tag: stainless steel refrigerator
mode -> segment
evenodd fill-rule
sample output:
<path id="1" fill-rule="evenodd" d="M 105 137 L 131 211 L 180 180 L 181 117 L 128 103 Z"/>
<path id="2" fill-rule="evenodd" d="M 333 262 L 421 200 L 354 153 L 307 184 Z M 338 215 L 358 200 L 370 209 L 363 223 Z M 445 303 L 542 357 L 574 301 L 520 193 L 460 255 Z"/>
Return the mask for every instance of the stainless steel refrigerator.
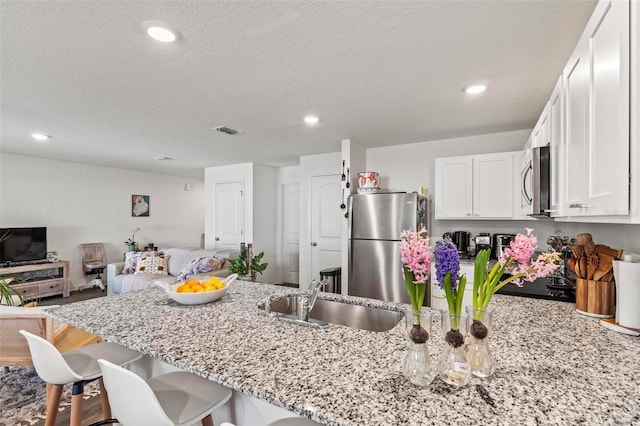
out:
<path id="1" fill-rule="evenodd" d="M 419 230 L 423 227 L 428 229 L 428 208 L 426 198 L 416 193 L 391 192 L 387 193 L 367 193 L 350 196 L 349 211 L 349 244 L 348 295 L 367 297 L 387 301 L 410 303 L 404 281 L 399 248 L 401 232 L 406 229 Z M 427 293 L 423 304 L 429 305 L 430 297 L 430 286 L 427 282 Z"/>

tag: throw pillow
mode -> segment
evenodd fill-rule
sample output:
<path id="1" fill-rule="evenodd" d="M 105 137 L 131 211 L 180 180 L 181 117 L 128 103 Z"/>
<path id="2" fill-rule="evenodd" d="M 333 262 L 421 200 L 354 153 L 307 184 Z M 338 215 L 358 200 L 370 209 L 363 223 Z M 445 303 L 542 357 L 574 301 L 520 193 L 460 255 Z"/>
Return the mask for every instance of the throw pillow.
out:
<path id="1" fill-rule="evenodd" d="M 225 262 L 223 259 L 219 259 L 203 257 L 197 257 L 190 261 L 183 269 L 177 277 L 177 282 L 181 282 L 184 281 L 191 276 L 197 274 L 211 271 L 216 270 L 222 268 Z"/>
<path id="2" fill-rule="evenodd" d="M 125 256 L 125 264 L 123 268 L 123 274 L 131 274 L 136 272 L 139 259 L 145 257 L 154 256 L 158 255 L 158 252 L 127 252 Z"/>
<path id="3" fill-rule="evenodd" d="M 164 256 L 148 256 L 146 257 L 142 257 L 138 260 L 136 269 L 135 274 L 149 274 L 164 275 L 168 275 L 167 265 L 168 259 Z"/>

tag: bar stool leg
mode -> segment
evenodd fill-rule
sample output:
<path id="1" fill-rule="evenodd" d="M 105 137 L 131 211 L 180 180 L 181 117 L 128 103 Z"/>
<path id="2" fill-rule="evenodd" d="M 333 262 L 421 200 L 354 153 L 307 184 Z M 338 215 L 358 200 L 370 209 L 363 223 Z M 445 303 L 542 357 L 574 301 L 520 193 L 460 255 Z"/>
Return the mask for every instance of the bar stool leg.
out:
<path id="1" fill-rule="evenodd" d="M 201 422 L 202 424 L 202 426 L 214 426 L 211 413 L 209 415 L 203 418 Z"/>
<path id="2" fill-rule="evenodd" d="M 45 424 L 45 426 L 54 426 L 56 419 L 59 405 L 63 388 L 63 385 L 53 385 L 47 402 L 47 414 Z"/>
<path id="3" fill-rule="evenodd" d="M 102 408 L 103 418 L 105 420 L 111 419 L 112 414 L 109 402 L 108 395 L 107 391 L 104 385 L 104 382 L 102 377 L 99 378 L 100 395 Z"/>
<path id="4" fill-rule="evenodd" d="M 81 426 L 82 412 L 82 405 L 84 389 L 84 382 L 73 382 L 71 405 L 70 422 L 70 426 Z"/>

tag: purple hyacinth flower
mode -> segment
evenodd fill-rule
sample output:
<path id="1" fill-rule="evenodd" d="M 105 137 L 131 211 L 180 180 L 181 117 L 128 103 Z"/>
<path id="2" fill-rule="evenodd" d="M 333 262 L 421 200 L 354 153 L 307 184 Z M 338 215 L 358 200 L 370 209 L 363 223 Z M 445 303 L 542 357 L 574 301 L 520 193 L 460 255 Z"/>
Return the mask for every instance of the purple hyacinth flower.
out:
<path id="1" fill-rule="evenodd" d="M 439 287 L 443 289 L 444 283 L 444 278 L 448 271 L 451 273 L 451 282 L 453 291 L 457 288 L 457 284 L 460 278 L 459 275 L 460 265 L 459 254 L 457 248 L 451 239 L 446 238 L 435 243 L 435 249 L 436 275 Z"/>

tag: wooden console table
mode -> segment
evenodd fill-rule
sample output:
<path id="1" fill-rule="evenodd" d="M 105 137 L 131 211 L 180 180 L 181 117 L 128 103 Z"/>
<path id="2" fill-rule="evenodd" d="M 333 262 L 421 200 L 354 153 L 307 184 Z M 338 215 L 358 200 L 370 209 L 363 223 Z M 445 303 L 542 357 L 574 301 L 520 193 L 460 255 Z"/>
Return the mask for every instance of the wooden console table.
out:
<path id="1" fill-rule="evenodd" d="M 68 297 L 70 292 L 69 269 L 69 261 L 59 260 L 61 261 L 0 268 L 0 277 L 14 276 L 18 278 L 10 284 L 12 288 L 18 291 L 24 300 L 31 300 L 61 294 L 65 297 Z"/>

